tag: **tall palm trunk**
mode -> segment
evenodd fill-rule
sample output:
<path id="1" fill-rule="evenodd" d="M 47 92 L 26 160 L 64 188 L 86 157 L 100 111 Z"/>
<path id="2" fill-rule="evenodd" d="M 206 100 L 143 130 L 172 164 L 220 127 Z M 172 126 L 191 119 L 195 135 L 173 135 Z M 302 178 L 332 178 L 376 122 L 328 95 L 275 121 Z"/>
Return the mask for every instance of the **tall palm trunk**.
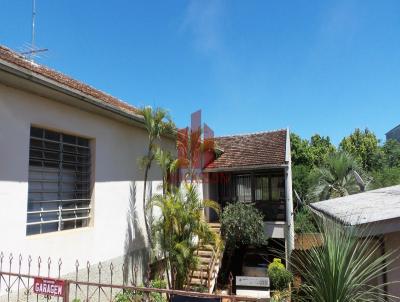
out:
<path id="1" fill-rule="evenodd" d="M 151 165 L 151 148 L 149 144 L 148 161 L 145 167 L 144 178 L 143 197 L 143 209 L 144 219 L 146 230 L 147 237 L 148 241 L 150 247 L 154 247 L 153 246 L 150 227 L 148 222 L 147 211 L 146 199 L 147 191 L 147 187 L 148 173 L 150 169 Z"/>

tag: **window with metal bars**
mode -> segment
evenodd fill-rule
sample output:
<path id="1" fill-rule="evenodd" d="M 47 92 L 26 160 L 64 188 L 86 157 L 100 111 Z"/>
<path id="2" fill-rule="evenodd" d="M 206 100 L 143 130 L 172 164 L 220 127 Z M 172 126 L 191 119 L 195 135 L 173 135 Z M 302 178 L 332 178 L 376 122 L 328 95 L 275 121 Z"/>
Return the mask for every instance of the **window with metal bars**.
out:
<path id="1" fill-rule="evenodd" d="M 91 214 L 91 160 L 90 143 L 89 139 L 79 137 L 35 127 L 31 127 L 30 135 L 28 200 L 27 215 L 27 226 L 26 231 L 27 235 L 31 235 L 84 227 L 89 225 Z"/>

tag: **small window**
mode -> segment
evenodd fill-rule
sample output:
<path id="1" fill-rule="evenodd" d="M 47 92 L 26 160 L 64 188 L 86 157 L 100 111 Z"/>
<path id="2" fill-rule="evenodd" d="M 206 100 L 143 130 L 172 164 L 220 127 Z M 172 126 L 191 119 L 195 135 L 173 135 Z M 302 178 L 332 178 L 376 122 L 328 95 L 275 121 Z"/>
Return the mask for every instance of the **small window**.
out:
<path id="1" fill-rule="evenodd" d="M 91 205 L 90 201 L 91 191 L 91 186 L 90 182 L 91 176 L 89 140 L 35 127 L 31 127 L 29 159 L 28 203 L 27 212 L 27 235 L 39 234 L 83 227 L 88 226 L 91 213 Z"/>

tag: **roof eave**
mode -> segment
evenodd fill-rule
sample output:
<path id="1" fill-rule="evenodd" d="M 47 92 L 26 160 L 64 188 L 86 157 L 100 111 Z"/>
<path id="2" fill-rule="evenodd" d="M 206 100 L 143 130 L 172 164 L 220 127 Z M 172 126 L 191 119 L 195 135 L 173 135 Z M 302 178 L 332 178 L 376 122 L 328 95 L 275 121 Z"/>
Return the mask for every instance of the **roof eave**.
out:
<path id="1" fill-rule="evenodd" d="M 258 170 L 267 169 L 275 169 L 284 168 L 288 166 L 288 164 L 284 163 L 286 164 L 270 165 L 257 165 L 245 166 L 227 167 L 207 168 L 206 168 L 202 171 L 206 172 L 225 172 L 244 171 Z"/>
<path id="2" fill-rule="evenodd" d="M 42 86 L 47 88 L 72 97 L 91 105 L 119 116 L 125 118 L 141 127 L 144 127 L 144 119 L 140 115 L 126 112 L 122 110 L 84 93 L 43 76 L 36 73 L 28 70 L 15 64 L 10 63 L 0 58 L 0 70 Z"/>

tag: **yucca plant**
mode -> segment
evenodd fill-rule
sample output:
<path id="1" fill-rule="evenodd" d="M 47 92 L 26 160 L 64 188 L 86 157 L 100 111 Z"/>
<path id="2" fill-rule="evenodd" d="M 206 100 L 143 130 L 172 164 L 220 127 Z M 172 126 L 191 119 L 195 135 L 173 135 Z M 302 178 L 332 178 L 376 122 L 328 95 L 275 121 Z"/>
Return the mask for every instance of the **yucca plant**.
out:
<path id="1" fill-rule="evenodd" d="M 187 284 L 189 273 L 197 267 L 198 263 L 198 258 L 196 252 L 199 240 L 204 244 L 220 244 L 219 236 L 214 232 L 210 228 L 204 217 L 204 209 L 207 207 L 211 208 L 218 212 L 220 211 L 220 207 L 216 202 L 209 200 L 202 200 L 199 196 L 195 184 L 186 184 L 179 188 L 171 191 L 167 191 L 164 195 L 155 195 L 149 205 L 160 209 L 161 213 L 160 217 L 154 221 L 153 228 L 154 236 L 168 263 L 168 268 L 172 271 L 174 279 L 172 284 L 176 289 L 181 289 Z"/>
<path id="2" fill-rule="evenodd" d="M 381 242 L 367 233 L 361 234 L 354 229 L 346 227 L 331 221 L 325 220 L 319 226 L 323 239 L 323 245 L 314 247 L 301 254 L 293 254 L 292 269 L 302 276 L 303 281 L 295 301 L 332 302 L 368 302 L 391 301 L 392 297 L 388 296 L 384 291 L 386 283 L 376 281 L 382 279 L 385 272 L 393 262 L 393 252 L 381 253 Z"/>

